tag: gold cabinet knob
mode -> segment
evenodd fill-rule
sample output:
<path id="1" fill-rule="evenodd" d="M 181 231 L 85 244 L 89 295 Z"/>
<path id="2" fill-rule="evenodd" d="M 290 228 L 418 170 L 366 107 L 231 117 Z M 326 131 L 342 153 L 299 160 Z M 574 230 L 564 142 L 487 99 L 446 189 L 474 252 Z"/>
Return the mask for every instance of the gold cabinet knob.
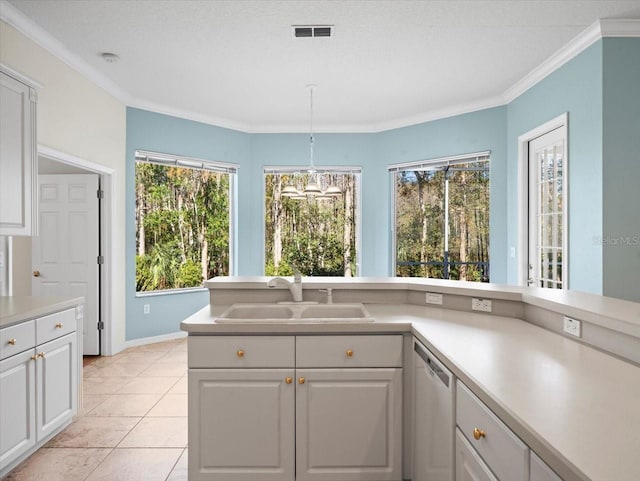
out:
<path id="1" fill-rule="evenodd" d="M 45 358 L 45 354 L 46 354 L 45 352 L 41 352 L 37 354 L 37 357 Z"/>
<path id="2" fill-rule="evenodd" d="M 473 433 L 474 438 L 477 440 L 478 440 L 487 436 L 486 435 L 485 431 L 478 428 L 474 428 Z"/>
<path id="3" fill-rule="evenodd" d="M 36 270 L 34 270 L 32 274 L 33 274 L 33 277 L 40 277 L 41 274 L 40 271 Z"/>
<path id="4" fill-rule="evenodd" d="M 11 338 L 13 339 L 9 339 L 7 343 L 12 346 L 16 345 L 17 341 L 15 338 Z"/>
<path id="5" fill-rule="evenodd" d="M 346 352 L 346 356 L 349 357 L 353 357 L 353 350 L 351 349 L 347 349 Z"/>
<path id="6" fill-rule="evenodd" d="M 55 326 L 55 328 L 60 329 L 63 327 L 63 323 L 56 323 Z"/>
<path id="7" fill-rule="evenodd" d="M 236 352 L 238 358 L 243 358 L 245 353 L 245 351 L 241 349 L 237 350 L 237 354 Z"/>
<path id="8" fill-rule="evenodd" d="M 288 384 L 292 384 L 293 380 L 293 378 L 291 377 L 286 377 L 285 379 L 285 383 Z"/>
<path id="9" fill-rule="evenodd" d="M 33 361 L 37 360 L 38 356 L 39 355 L 32 355 L 31 358 L 31 360 L 35 360 Z"/>
<path id="10" fill-rule="evenodd" d="M 304 377 L 300 377 L 298 380 L 299 385 L 300 384 L 304 384 L 305 383 L 305 379 Z"/>

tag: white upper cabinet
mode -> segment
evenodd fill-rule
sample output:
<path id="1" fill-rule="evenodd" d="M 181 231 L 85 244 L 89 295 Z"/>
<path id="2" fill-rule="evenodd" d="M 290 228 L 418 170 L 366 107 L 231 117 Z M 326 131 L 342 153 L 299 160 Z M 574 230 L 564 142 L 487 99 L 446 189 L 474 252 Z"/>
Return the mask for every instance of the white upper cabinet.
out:
<path id="1" fill-rule="evenodd" d="M 6 73 L 4 67 L 0 74 L 0 235 L 32 236 L 36 234 L 37 216 L 37 186 L 36 109 L 36 92 L 35 88 Z"/>

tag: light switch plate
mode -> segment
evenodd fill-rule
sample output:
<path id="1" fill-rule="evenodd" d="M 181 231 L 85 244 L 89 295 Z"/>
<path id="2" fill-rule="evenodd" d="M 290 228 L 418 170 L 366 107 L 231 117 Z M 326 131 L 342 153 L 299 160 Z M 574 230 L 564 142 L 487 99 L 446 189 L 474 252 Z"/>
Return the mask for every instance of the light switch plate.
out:
<path id="1" fill-rule="evenodd" d="M 427 292 L 426 295 L 426 303 L 429 304 L 442 305 L 443 303 L 443 294 L 439 293 L 435 293 Z"/>
<path id="2" fill-rule="evenodd" d="M 471 308 L 476 311 L 487 312 L 492 312 L 492 301 L 488 299 L 472 298 Z"/>
<path id="3" fill-rule="evenodd" d="M 150 312 L 150 304 L 144 304 L 143 309 L 143 313 L 145 314 L 149 314 Z"/>

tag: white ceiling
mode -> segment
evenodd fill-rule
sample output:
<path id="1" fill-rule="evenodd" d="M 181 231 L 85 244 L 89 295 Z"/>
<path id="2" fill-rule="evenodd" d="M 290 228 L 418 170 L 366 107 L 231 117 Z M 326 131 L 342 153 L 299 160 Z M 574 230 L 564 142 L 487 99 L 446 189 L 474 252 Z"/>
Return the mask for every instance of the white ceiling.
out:
<path id="1" fill-rule="evenodd" d="M 376 131 L 415 123 L 449 112 L 461 111 L 504 103 L 504 92 L 600 18 L 640 18 L 640 0 L 460 1 L 293 1 L 241 0 L 225 1 L 167 0 L 9 0 L 13 6 L 64 46 L 85 70 L 128 104 L 251 132 L 284 132 L 309 130 L 309 100 L 306 84 L 317 84 L 313 121 L 318 131 Z M 333 38 L 293 39 L 291 24 L 334 24 Z M 120 62 L 108 65 L 99 56 L 99 52 L 112 52 L 120 55 Z"/>

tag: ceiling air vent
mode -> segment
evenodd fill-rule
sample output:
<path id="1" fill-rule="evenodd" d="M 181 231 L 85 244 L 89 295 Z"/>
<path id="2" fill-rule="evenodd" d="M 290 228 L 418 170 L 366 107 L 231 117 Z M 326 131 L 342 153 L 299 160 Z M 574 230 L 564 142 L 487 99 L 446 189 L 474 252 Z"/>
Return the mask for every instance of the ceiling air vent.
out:
<path id="1" fill-rule="evenodd" d="M 294 37 L 299 38 L 326 37 L 331 37 L 332 35 L 333 25 L 294 25 L 292 26 Z"/>

